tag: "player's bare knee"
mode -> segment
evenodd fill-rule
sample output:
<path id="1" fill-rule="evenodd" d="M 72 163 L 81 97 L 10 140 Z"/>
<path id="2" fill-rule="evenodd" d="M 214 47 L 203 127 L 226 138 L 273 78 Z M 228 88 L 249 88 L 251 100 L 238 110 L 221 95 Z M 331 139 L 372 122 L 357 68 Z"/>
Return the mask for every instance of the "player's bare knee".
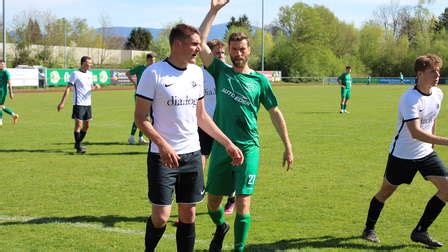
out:
<path id="1" fill-rule="evenodd" d="M 179 220 L 183 223 L 194 223 L 195 221 L 195 216 L 196 212 L 195 205 L 187 204 L 179 204 L 178 210 L 179 216 Z"/>
<path id="2" fill-rule="evenodd" d="M 208 196 L 207 205 L 209 210 L 213 211 L 217 211 L 219 208 L 222 200 L 222 196 L 212 195 L 209 194 Z"/>
<path id="3" fill-rule="evenodd" d="M 384 203 L 394 192 L 396 189 L 397 188 L 385 187 L 387 188 L 382 187 L 377 193 L 375 196 L 375 198 L 379 201 Z"/>
<path id="4" fill-rule="evenodd" d="M 154 214 L 154 212 L 151 216 L 151 220 L 154 227 L 159 228 L 164 227 L 167 223 L 169 218 L 169 214 L 168 216 L 161 214 Z"/>
<path id="5" fill-rule="evenodd" d="M 236 210 L 239 215 L 241 215 L 248 214 L 250 211 L 250 196 L 248 195 L 238 195 L 236 201 Z"/>

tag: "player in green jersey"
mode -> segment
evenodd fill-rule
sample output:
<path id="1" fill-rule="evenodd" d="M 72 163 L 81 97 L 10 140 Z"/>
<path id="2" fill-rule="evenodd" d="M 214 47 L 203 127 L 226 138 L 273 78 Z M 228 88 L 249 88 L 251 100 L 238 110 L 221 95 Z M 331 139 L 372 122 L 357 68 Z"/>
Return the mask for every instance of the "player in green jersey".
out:
<path id="1" fill-rule="evenodd" d="M 232 66 L 226 64 L 214 57 L 206 42 L 213 22 L 219 10 L 229 2 L 229 0 L 212 0 L 210 9 L 202 23 L 200 28 L 202 45 L 201 58 L 207 69 L 215 79 L 217 104 L 214 115 L 214 120 L 218 126 L 243 152 L 245 159 L 242 165 L 234 167 L 230 165 L 230 160 L 225 153 L 224 147 L 215 142 L 212 148 L 208 172 L 207 188 L 208 194 L 208 209 L 210 217 L 216 225 L 216 230 L 210 245 L 210 251 L 221 251 L 224 238 L 230 227 L 228 223 L 224 221 L 224 210 L 221 205 L 222 197 L 236 191 L 236 215 L 234 229 L 234 250 L 243 252 L 251 223 L 250 206 L 251 194 L 253 194 L 258 171 L 259 159 L 259 139 L 257 127 L 257 113 L 261 105 L 268 110 L 273 124 L 284 144 L 283 165 L 287 164 L 287 170 L 293 165 L 293 153 L 285 121 L 281 112 L 271 86 L 266 77 L 249 68 L 248 61 L 251 51 L 248 37 L 243 33 L 234 33 L 229 36 L 228 48 Z"/>
<path id="2" fill-rule="evenodd" d="M 155 54 L 153 53 L 148 53 L 146 56 L 146 64 L 144 64 L 138 65 L 126 72 L 126 75 L 131 83 L 134 85 L 135 91 L 137 88 L 137 86 L 144 71 L 148 66 L 152 65 L 155 61 Z M 137 130 L 137 127 L 134 121 L 132 124 L 131 133 L 128 139 L 128 143 L 130 144 L 134 144 L 135 142 L 135 134 Z M 140 144 L 144 144 L 149 143 L 144 139 L 142 131 L 139 131 L 139 138 L 138 143 Z M 135 95 L 134 98 L 135 100 Z"/>
<path id="3" fill-rule="evenodd" d="M 350 113 L 346 110 L 348 102 L 351 96 L 351 88 L 352 80 L 350 72 L 351 74 L 351 68 L 350 66 L 346 66 L 345 72 L 339 76 L 337 80 L 338 82 L 341 86 L 341 101 L 340 105 L 341 105 L 340 113 Z"/>
<path id="4" fill-rule="evenodd" d="M 10 109 L 5 106 L 4 106 L 8 92 L 9 90 L 9 95 L 10 99 L 14 98 L 12 87 L 10 80 L 10 73 L 5 69 L 6 65 L 4 60 L 0 60 L 0 126 L 4 125 L 3 124 L 3 111 L 8 114 L 12 116 L 13 123 L 16 124 L 18 120 L 19 116 L 19 115 L 15 113 Z"/>

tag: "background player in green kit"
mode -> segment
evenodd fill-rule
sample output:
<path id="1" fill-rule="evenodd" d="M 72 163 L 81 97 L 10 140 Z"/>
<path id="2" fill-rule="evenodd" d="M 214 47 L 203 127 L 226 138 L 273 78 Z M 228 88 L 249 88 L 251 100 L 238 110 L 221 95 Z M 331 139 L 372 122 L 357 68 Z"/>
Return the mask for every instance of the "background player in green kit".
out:
<path id="1" fill-rule="evenodd" d="M 346 66 L 345 72 L 339 76 L 337 80 L 338 82 L 341 86 L 341 106 L 340 113 L 350 113 L 345 109 L 347 108 L 348 100 L 350 99 L 351 93 L 351 88 L 352 80 L 350 72 L 351 74 L 351 68 L 350 66 Z"/>
<path id="2" fill-rule="evenodd" d="M 232 62 L 232 67 L 214 57 L 206 42 L 212 24 L 219 10 L 229 2 L 229 0 L 211 0 L 211 7 L 200 28 L 202 45 L 203 49 L 200 53 L 203 62 L 207 69 L 215 79 L 217 101 L 214 116 L 214 121 L 218 126 L 243 152 L 245 160 L 242 165 L 234 167 L 230 165 L 230 160 L 223 147 L 215 142 L 212 148 L 208 172 L 207 188 L 208 194 L 208 209 L 210 217 L 216 225 L 216 231 L 210 245 L 210 251 L 221 251 L 223 240 L 230 227 L 224 220 L 224 210 L 221 205 L 222 197 L 231 193 L 235 190 L 237 196 L 236 203 L 236 214 L 234 230 L 234 250 L 243 252 L 245 245 L 251 220 L 250 209 L 250 200 L 253 193 L 258 172 L 259 158 L 259 140 L 257 128 L 257 113 L 261 104 L 268 110 L 273 124 L 282 140 L 285 148 L 283 159 L 283 164 L 287 163 L 288 170 L 293 162 L 292 146 L 289 139 L 286 124 L 270 84 L 266 77 L 249 68 L 248 61 L 250 54 L 249 38 L 243 33 L 234 33 L 230 35 L 228 45 L 229 54 Z"/>
<path id="3" fill-rule="evenodd" d="M 126 72 L 126 75 L 132 84 L 134 84 L 135 90 L 137 89 L 137 86 L 145 69 L 149 66 L 153 64 L 155 61 L 155 55 L 152 53 L 148 53 L 146 56 L 146 64 L 144 64 L 138 65 Z M 134 137 L 137 130 L 137 127 L 134 121 L 132 124 L 131 133 L 128 139 L 128 143 L 130 144 L 134 144 L 135 143 L 135 139 Z M 139 131 L 139 138 L 138 143 L 140 144 L 144 144 L 149 143 L 144 139 L 142 131 Z M 134 78 L 135 75 L 135 80 Z"/>
<path id="4" fill-rule="evenodd" d="M 10 109 L 4 106 L 8 92 L 9 90 L 9 95 L 10 99 L 14 99 L 14 96 L 11 83 L 10 82 L 10 73 L 5 69 L 6 65 L 4 60 L 0 60 L 0 126 L 4 125 L 3 124 L 3 111 L 12 116 L 13 123 L 16 124 L 19 117 L 19 115 L 15 113 Z"/>

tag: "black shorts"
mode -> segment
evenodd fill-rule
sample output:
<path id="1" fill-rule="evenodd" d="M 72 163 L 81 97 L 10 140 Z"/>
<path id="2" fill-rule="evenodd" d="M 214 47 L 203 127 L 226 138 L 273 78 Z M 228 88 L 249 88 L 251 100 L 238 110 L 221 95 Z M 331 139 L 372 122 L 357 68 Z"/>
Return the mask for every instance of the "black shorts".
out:
<path id="1" fill-rule="evenodd" d="M 162 165 L 159 153 L 148 153 L 148 195 L 150 202 L 156 205 L 166 206 L 171 205 L 174 191 L 176 195 L 176 202 L 179 204 L 194 204 L 203 200 L 205 192 L 204 179 L 203 175 L 201 155 L 200 151 L 196 151 L 196 152 L 184 154 L 180 154 L 179 168 L 169 168 Z"/>
<path id="2" fill-rule="evenodd" d="M 203 155 L 210 155 L 214 139 L 205 132 L 202 129 L 198 128 L 199 140 L 200 141 L 201 153 Z"/>
<path id="3" fill-rule="evenodd" d="M 73 119 L 81 120 L 86 121 L 91 119 L 92 117 L 91 106 L 85 106 L 77 105 L 73 105 L 72 118 Z"/>
<path id="4" fill-rule="evenodd" d="M 389 155 L 385 173 L 385 177 L 390 184 L 394 185 L 399 185 L 405 183 L 410 184 L 418 170 L 425 179 L 429 176 L 448 176 L 448 172 L 443 162 L 438 156 L 436 152 L 432 152 L 432 153 L 422 158 L 413 160 L 408 159 L 404 159 L 398 158 L 390 154 Z"/>

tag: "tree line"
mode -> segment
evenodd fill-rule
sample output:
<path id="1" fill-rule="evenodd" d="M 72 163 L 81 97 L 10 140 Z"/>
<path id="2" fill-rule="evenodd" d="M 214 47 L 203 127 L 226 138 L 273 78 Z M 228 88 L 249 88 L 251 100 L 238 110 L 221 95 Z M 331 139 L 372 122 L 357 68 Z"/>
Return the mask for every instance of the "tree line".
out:
<path id="1" fill-rule="evenodd" d="M 435 16 L 424 6 L 424 0 L 414 6 L 400 6 L 395 1 L 374 10 L 372 18 L 359 28 L 341 21 L 326 6 L 316 5 L 312 6 L 301 2 L 279 8 L 276 21 L 265 27 L 264 42 L 265 70 L 281 70 L 283 76 L 337 76 L 347 65 L 351 65 L 355 76 L 396 76 L 401 72 L 406 76 L 414 76 L 413 63 L 417 56 L 426 53 L 436 53 L 448 62 L 448 6 L 439 16 Z M 85 19 L 75 18 L 69 19 L 57 18 L 49 12 L 34 11 L 30 13 L 24 12 L 14 18 L 13 30 L 8 33 L 8 41 L 15 43 L 16 49 L 12 57 L 14 65 L 23 64 L 39 64 L 51 67 L 59 67 L 60 63 L 55 59 L 61 55 L 54 55 L 48 46 L 61 45 L 102 48 L 106 54 L 107 49 L 151 50 L 158 54 L 159 58 L 167 57 L 169 52 L 168 33 L 173 24 L 169 25 L 155 39 L 148 30 L 140 27 L 134 28 L 129 36 L 125 38 L 111 34 L 109 17 L 100 15 L 101 29 L 90 28 Z M 227 31 L 223 40 L 233 31 L 244 31 L 251 36 L 252 57 L 249 63 L 253 69 L 261 69 L 261 59 L 262 29 L 253 26 L 247 16 L 232 17 L 227 24 Z M 41 50 L 35 55 L 31 54 L 31 45 L 42 45 Z M 137 62 L 127 62 L 118 67 L 127 67 Z M 442 75 L 448 75 L 448 68 L 443 68 Z M 74 65 L 78 61 L 72 60 Z M 96 62 L 101 66 L 103 62 Z"/>

